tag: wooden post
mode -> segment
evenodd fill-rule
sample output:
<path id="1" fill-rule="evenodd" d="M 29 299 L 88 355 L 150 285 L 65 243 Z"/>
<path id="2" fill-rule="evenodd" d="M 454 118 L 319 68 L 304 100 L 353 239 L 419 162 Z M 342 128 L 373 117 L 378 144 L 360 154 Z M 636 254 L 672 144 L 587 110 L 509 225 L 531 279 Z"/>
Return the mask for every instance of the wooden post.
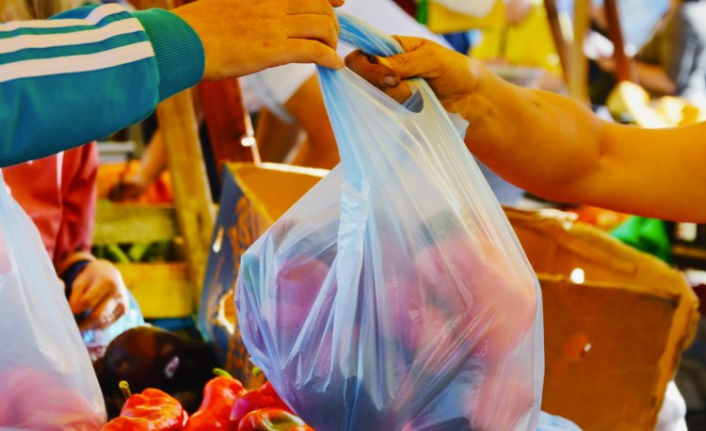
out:
<path id="1" fill-rule="evenodd" d="M 568 78 L 569 74 L 568 46 L 563 34 L 560 23 L 559 16 L 556 5 L 556 0 L 544 0 L 544 4 L 553 38 L 564 76 L 565 82 Z"/>
<path id="2" fill-rule="evenodd" d="M 619 17 L 619 12 L 615 0 L 604 0 L 604 6 L 608 23 L 608 29 L 609 37 L 614 46 L 613 55 L 616 66 L 616 78 L 617 82 L 627 81 L 636 82 L 636 73 L 632 59 L 628 58 L 624 49 L 625 44 L 621 28 Z"/>
<path id="3" fill-rule="evenodd" d="M 583 51 L 583 45 L 585 37 L 589 27 L 589 0 L 576 0 L 574 3 L 574 39 L 570 50 L 569 63 L 568 92 L 570 96 L 587 103 L 590 101 L 588 91 L 588 62 Z"/>
<path id="4" fill-rule="evenodd" d="M 181 233 L 186 245 L 187 255 L 190 270 L 189 277 L 194 286 L 195 304 L 199 301 L 208 255 L 215 217 L 215 212 L 206 174 L 198 133 L 198 126 L 190 91 L 187 90 L 177 94 L 162 102 L 157 108 L 157 116 L 167 150 L 168 167 L 171 174 L 178 220 Z"/>

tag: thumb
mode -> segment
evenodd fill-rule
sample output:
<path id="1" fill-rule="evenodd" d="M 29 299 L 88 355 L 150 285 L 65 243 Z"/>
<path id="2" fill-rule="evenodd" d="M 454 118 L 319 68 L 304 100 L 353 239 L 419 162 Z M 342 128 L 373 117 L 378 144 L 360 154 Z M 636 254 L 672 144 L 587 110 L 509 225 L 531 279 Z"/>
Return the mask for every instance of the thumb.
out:
<path id="1" fill-rule="evenodd" d="M 79 314 L 86 311 L 86 304 L 84 304 L 84 297 L 90 285 L 90 277 L 87 271 L 84 269 L 73 281 L 71 294 L 69 298 L 69 304 L 71 309 L 74 314 Z"/>
<path id="2" fill-rule="evenodd" d="M 357 50 L 348 55 L 345 60 L 347 67 L 379 89 L 383 91 L 391 97 L 401 103 L 408 99 L 412 93 L 407 83 L 402 82 L 400 78 L 390 66 L 382 63 L 382 58 L 365 54 L 361 51 Z"/>
<path id="3" fill-rule="evenodd" d="M 379 60 L 380 65 L 384 66 L 390 70 L 401 79 L 405 79 L 417 77 L 426 78 L 435 77 L 430 75 L 435 68 L 435 56 L 433 46 L 441 47 L 436 44 L 423 38 L 392 36 L 403 47 L 404 53 L 388 57 L 380 57 Z"/>

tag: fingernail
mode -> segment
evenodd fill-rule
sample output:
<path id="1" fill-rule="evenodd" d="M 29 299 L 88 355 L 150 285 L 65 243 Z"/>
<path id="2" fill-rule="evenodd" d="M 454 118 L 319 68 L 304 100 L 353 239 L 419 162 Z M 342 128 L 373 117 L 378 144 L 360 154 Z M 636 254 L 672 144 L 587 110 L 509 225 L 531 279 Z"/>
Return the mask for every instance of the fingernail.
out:
<path id="1" fill-rule="evenodd" d="M 387 86 L 392 87 L 396 87 L 400 84 L 400 80 L 399 77 L 392 75 L 387 75 L 382 78 L 382 83 Z"/>

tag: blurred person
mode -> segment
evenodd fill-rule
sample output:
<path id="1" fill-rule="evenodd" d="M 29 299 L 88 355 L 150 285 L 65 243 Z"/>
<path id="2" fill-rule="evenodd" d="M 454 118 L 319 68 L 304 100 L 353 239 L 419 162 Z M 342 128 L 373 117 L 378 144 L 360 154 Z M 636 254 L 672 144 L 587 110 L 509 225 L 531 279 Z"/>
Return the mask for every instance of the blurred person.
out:
<path id="1" fill-rule="evenodd" d="M 72 311 L 77 318 L 85 340 L 95 335 L 92 331 L 106 331 L 130 310 L 132 320 L 142 323 L 140 312 L 129 294 L 118 269 L 110 262 L 98 259 L 90 253 L 96 210 L 96 183 L 98 164 L 98 150 L 95 142 L 40 159 L 19 164 L 3 169 L 3 175 L 10 192 L 30 217 L 39 230 L 44 245 L 65 288 L 65 293 Z M 82 0 L 51 1 L 47 0 L 5 0 L 0 3 L 2 19 L 43 19 L 67 9 L 80 6 Z M 120 327 L 127 329 L 127 320 L 123 319 Z M 110 340 L 103 338 L 103 344 Z"/>
<path id="2" fill-rule="evenodd" d="M 625 44 L 626 52 L 632 55 L 638 51 L 652 35 L 657 24 L 669 10 L 670 0 L 617 0 L 617 8 L 620 21 L 620 25 Z M 604 4 L 604 0 L 592 0 L 591 7 L 591 17 L 597 28 L 605 34 L 608 32 L 608 22 Z"/>
<path id="3" fill-rule="evenodd" d="M 504 13 L 498 15 L 498 21 L 487 28 L 482 29 L 482 35 L 480 43 L 471 49 L 470 55 L 495 66 L 504 65 L 526 67 L 539 69 L 543 72 L 538 80 L 534 85 L 552 91 L 562 91 L 564 87 L 562 66 L 553 36 L 544 4 L 542 0 L 496 0 L 503 5 Z M 567 27 L 569 17 L 560 12 L 560 23 Z"/>
<path id="4" fill-rule="evenodd" d="M 657 27 L 651 37 L 635 56 L 635 70 L 638 83 L 655 96 L 681 96 L 697 107 L 706 108 L 706 0 L 672 0 L 669 10 Z M 615 71 L 615 64 L 612 57 L 604 57 L 598 60 L 598 64 L 603 70 L 611 73 Z"/>

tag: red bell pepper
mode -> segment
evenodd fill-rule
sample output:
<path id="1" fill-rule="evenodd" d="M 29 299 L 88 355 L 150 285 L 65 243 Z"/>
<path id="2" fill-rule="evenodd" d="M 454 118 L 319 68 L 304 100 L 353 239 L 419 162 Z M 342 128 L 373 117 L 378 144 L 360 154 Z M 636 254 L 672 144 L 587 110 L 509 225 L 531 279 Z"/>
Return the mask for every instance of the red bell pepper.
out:
<path id="1" fill-rule="evenodd" d="M 230 421 L 233 425 L 237 426 L 246 415 L 252 411 L 264 408 L 271 407 L 272 399 L 264 395 L 258 390 L 254 390 L 250 391 L 243 391 L 235 401 L 230 416 Z"/>
<path id="2" fill-rule="evenodd" d="M 291 413 L 293 413 L 291 410 L 281 398 L 274 389 L 270 382 L 268 381 L 261 386 L 260 391 L 264 396 L 269 398 L 272 402 L 272 407 L 276 407 L 282 409 Z"/>
<path id="3" fill-rule="evenodd" d="M 293 414 L 281 409 L 275 408 L 262 408 L 264 409 L 255 410 L 247 414 L 240 422 L 237 431 L 289 431 L 304 430 L 313 431 L 310 427 L 306 426 L 302 420 Z"/>
<path id="4" fill-rule="evenodd" d="M 143 418 L 119 417 L 112 420 L 102 427 L 100 431 L 150 431 L 154 429 L 148 420 Z"/>
<path id="5" fill-rule="evenodd" d="M 126 401 L 121 411 L 121 416 L 131 418 L 139 418 L 146 419 L 150 425 L 150 430 L 157 431 L 181 431 L 188 420 L 188 414 L 177 400 L 161 390 L 150 388 L 146 389 L 140 394 L 133 394 L 129 395 L 129 389 L 126 382 L 121 382 L 120 387 L 128 396 Z"/>
<path id="6" fill-rule="evenodd" d="M 193 414 L 185 426 L 184 431 L 202 431 L 228 429 L 230 421 L 230 413 L 237 398 L 244 390 L 242 383 L 238 380 L 231 377 L 227 372 L 218 369 L 213 371 L 219 376 L 210 380 L 204 388 L 204 395 L 202 403 L 197 412 Z"/>
<path id="7" fill-rule="evenodd" d="M 237 426 L 245 415 L 252 411 L 267 408 L 276 408 L 292 413 L 291 409 L 284 403 L 268 381 L 259 389 L 242 392 L 235 401 L 230 417 L 231 424 Z"/>

